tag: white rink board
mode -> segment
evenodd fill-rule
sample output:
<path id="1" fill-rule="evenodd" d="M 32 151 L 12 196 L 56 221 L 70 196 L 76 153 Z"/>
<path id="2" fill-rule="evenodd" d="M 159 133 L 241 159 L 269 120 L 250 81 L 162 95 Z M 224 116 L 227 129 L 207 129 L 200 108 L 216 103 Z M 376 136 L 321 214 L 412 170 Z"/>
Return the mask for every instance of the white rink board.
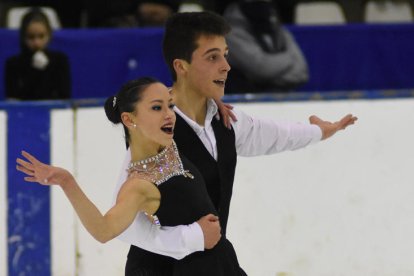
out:
<path id="1" fill-rule="evenodd" d="M 84 191 L 97 206 L 103 214 L 111 207 L 114 188 L 117 182 L 121 164 L 125 155 L 125 146 L 123 130 L 121 126 L 115 126 L 107 119 L 103 108 L 83 108 L 78 110 L 76 128 L 77 138 L 77 145 L 75 145 L 77 170 L 77 178 Z M 117 240 L 113 240 L 105 244 L 101 244 L 97 241 L 87 232 L 83 226 L 79 226 L 79 238 L 78 242 L 80 255 L 79 264 L 79 275 L 124 275 L 124 268 L 129 245 Z"/>
<path id="2" fill-rule="evenodd" d="M 348 113 L 356 114 L 360 119 L 356 125 L 328 140 L 302 150 L 263 157 L 239 158 L 228 230 L 228 236 L 235 246 L 241 265 L 249 275 L 258 276 L 349 276 L 414 276 L 414 241 L 411 237 L 414 232 L 414 192 L 413 179 L 414 149 L 411 145 L 414 137 L 414 99 L 397 99 L 393 100 L 357 100 L 313 102 L 290 102 L 243 104 L 234 105 L 253 115 L 293 121 L 306 122 L 309 115 L 316 114 L 326 120 L 336 120 Z M 74 162 L 79 182 L 86 193 L 103 213 L 110 208 L 114 189 L 125 152 L 122 128 L 112 126 L 105 116 L 103 108 L 79 108 L 75 130 Z M 103 245 L 94 240 L 80 225 L 77 242 L 80 256 L 77 269 L 80 276 L 97 275 L 123 275 L 128 246 L 116 240 Z"/>
<path id="3" fill-rule="evenodd" d="M 6 176 L 7 152 L 6 142 L 7 140 L 7 115 L 5 111 L 0 111 L 0 275 L 7 275 L 8 268 L 7 255 L 7 191 Z"/>
<path id="4" fill-rule="evenodd" d="M 51 188 L 51 251 L 52 275 L 57 276 L 69 276 L 76 275 L 77 270 L 76 261 L 76 254 L 77 246 L 76 235 L 78 231 L 76 223 L 76 215 L 69 201 L 60 188 L 56 186 Z M 59 109 L 51 111 L 51 164 L 56 166 L 63 167 L 76 175 L 76 171 L 74 171 L 74 132 L 73 128 L 74 122 L 74 113 L 72 109 Z"/>
<path id="5" fill-rule="evenodd" d="M 414 230 L 414 206 L 412 199 L 414 195 L 413 175 L 414 149 L 411 145 L 414 140 L 414 123 L 414 100 L 349 101 L 237 105 L 252 115 L 302 120 L 314 113 L 327 120 L 335 120 L 350 112 L 360 117 L 356 125 L 328 140 L 302 150 L 264 157 L 239 158 L 229 225 L 229 238 L 234 242 L 241 264 L 249 275 L 320 276 L 363 276 L 414 275 L 414 241 L 411 237 Z"/>

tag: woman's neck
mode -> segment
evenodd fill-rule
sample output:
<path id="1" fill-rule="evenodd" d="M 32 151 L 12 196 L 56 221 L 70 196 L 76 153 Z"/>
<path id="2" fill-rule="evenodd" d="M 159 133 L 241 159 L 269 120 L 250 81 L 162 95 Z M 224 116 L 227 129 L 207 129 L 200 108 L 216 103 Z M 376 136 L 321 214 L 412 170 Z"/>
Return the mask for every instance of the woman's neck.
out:
<path id="1" fill-rule="evenodd" d="M 148 142 L 144 142 L 146 143 L 141 143 L 137 144 L 131 143 L 130 147 L 131 153 L 131 162 L 134 162 L 142 160 L 147 159 L 156 155 L 164 149 L 166 147 L 159 144 Z"/>

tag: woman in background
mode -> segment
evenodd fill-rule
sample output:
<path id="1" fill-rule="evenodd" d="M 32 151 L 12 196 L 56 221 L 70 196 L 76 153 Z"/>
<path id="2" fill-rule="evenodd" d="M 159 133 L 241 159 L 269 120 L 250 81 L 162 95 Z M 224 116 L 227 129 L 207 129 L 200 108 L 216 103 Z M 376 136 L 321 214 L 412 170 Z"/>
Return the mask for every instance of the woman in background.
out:
<path id="1" fill-rule="evenodd" d="M 71 95 L 70 69 L 68 59 L 64 53 L 50 50 L 47 48 L 52 36 L 52 30 L 47 16 L 38 9 L 32 9 L 23 17 L 20 29 L 20 46 L 21 50 L 20 54 L 11 57 L 7 59 L 5 67 L 5 78 L 6 98 L 10 99 L 29 100 L 56 99 L 68 99 Z"/>

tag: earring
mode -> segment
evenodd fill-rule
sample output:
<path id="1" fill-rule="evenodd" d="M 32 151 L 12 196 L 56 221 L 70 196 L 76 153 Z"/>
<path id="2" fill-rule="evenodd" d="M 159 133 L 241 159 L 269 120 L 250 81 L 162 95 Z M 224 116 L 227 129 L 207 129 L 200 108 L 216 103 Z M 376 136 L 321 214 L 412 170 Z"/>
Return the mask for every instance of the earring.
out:
<path id="1" fill-rule="evenodd" d="M 135 124 L 133 124 L 133 128 L 136 128 L 137 125 Z"/>

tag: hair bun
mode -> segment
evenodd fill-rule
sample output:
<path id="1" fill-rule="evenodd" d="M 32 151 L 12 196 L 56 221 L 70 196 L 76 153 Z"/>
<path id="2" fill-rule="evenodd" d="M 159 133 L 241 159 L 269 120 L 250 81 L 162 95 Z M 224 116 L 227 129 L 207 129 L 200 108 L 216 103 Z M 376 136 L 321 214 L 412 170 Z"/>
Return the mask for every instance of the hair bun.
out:
<path id="1" fill-rule="evenodd" d="M 121 118 L 117 102 L 117 98 L 116 96 L 112 96 L 106 99 L 104 107 L 105 111 L 108 120 L 115 124 L 117 124 L 121 122 Z"/>

